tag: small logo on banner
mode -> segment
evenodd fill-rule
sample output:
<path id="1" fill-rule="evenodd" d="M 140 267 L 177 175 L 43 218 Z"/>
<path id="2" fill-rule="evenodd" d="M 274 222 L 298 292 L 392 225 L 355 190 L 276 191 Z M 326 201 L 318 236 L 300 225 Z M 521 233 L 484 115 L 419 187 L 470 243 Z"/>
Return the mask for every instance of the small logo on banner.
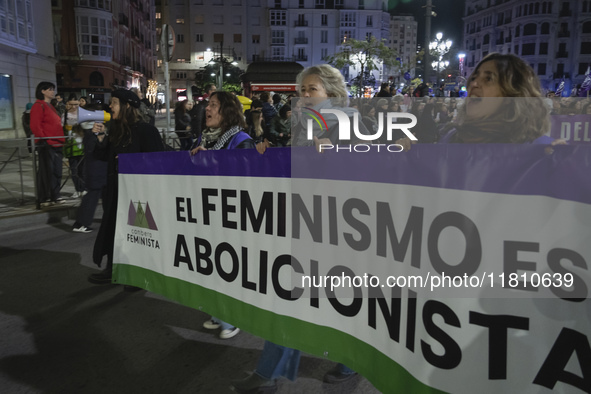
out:
<path id="1" fill-rule="evenodd" d="M 148 202 L 145 203 L 145 211 L 143 207 L 142 202 L 138 201 L 136 206 L 130 199 L 130 203 L 128 215 L 128 225 L 136 227 L 139 227 L 157 231 L 158 229 L 154 219 Z"/>
<path id="2" fill-rule="evenodd" d="M 328 130 L 328 127 L 326 122 L 323 116 L 318 112 L 308 107 L 303 107 L 303 110 L 306 110 L 305 114 L 309 116 L 316 121 L 320 128 L 321 132 L 324 132 Z M 308 129 L 308 139 L 311 140 L 312 138 L 312 128 L 309 124 Z M 307 122 L 311 123 L 311 119 Z M 320 121 L 321 119 L 322 123 Z M 324 124 L 324 129 L 323 127 Z"/>

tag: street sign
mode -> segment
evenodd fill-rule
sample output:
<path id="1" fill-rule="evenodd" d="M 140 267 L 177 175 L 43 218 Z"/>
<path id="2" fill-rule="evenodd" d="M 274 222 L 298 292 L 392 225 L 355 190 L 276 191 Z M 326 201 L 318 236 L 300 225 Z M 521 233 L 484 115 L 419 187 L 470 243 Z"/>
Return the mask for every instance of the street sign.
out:
<path id="1" fill-rule="evenodd" d="M 162 31 L 160 39 L 160 50 L 163 61 L 167 62 L 172 60 L 174 50 L 176 42 L 176 38 L 173 27 L 165 23 L 162 27 Z"/>

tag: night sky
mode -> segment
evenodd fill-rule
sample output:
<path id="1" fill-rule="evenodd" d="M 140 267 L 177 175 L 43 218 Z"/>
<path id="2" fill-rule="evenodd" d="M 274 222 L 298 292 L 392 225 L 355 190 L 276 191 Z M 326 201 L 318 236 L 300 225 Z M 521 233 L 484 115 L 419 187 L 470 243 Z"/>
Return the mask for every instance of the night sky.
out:
<path id="1" fill-rule="evenodd" d="M 463 22 L 462 20 L 464 9 L 464 0 L 432 0 L 433 10 L 437 13 L 437 17 L 431 18 L 431 39 L 433 40 L 437 32 L 442 32 L 445 39 L 451 39 L 455 47 L 459 49 L 462 37 Z M 414 15 L 418 23 L 418 38 L 417 43 L 424 44 L 424 31 L 425 9 L 421 7 L 426 6 L 426 0 L 389 0 L 389 12 L 394 15 L 405 13 Z"/>

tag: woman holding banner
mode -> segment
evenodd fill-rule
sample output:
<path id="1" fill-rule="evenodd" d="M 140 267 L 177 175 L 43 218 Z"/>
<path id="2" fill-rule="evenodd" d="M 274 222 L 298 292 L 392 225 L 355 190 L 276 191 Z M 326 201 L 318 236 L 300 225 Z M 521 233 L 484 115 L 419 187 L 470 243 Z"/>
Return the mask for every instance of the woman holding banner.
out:
<path id="1" fill-rule="evenodd" d="M 321 109 L 338 109 L 344 112 L 351 118 L 358 112 L 356 109 L 347 107 L 347 92 L 344 80 L 339 70 L 326 64 L 305 68 L 296 78 L 297 87 L 300 94 L 300 103 L 304 109 L 310 107 L 317 111 Z M 276 379 L 283 376 L 293 381 L 297 376 L 301 354 L 299 350 L 294 349 L 275 344 L 266 340 L 255 371 L 245 379 L 231 382 L 236 392 L 243 393 L 270 393 L 276 391 Z M 310 145 L 315 144 L 318 150 L 320 144 L 339 144 L 338 127 L 337 120 L 327 116 L 328 129 L 321 133 L 314 134 L 314 142 L 306 140 L 306 127 L 301 118 L 297 123 L 298 135 L 292 130 L 292 134 L 297 141 L 294 145 Z M 344 365 L 339 363 L 324 376 L 324 381 L 331 384 L 344 382 L 354 377 L 358 374 Z M 359 127 L 362 134 L 369 134 L 360 121 Z"/>
<path id="2" fill-rule="evenodd" d="M 458 111 L 458 122 L 451 124 L 443 130 L 443 134 L 439 141 L 441 143 L 517 143 L 550 144 L 554 145 L 564 143 L 561 139 L 556 141 L 545 135 L 550 129 L 549 110 L 543 99 L 539 80 L 530 66 L 520 58 L 511 54 L 491 53 L 480 62 L 468 80 L 468 96 L 464 104 Z M 408 150 L 412 144 L 407 137 L 396 141 Z"/>
<path id="3" fill-rule="evenodd" d="M 112 277 L 113 253 L 118 198 L 118 154 L 131 153 L 152 152 L 164 150 L 162 140 L 156 128 L 142 121 L 139 113 L 140 99 L 134 92 L 123 89 L 113 91 L 110 106 L 112 113 L 108 137 L 105 133 L 105 124 L 96 122 L 92 130 L 97 137 L 98 143 L 94 152 L 96 158 L 107 162 L 107 181 L 103 195 L 103 216 L 94 246 L 93 257 L 94 262 L 100 267 L 104 255 L 107 255 L 107 265 L 104 271 L 89 276 L 89 282 L 97 284 L 110 284 Z"/>
<path id="4" fill-rule="evenodd" d="M 211 94 L 208 105 L 205 111 L 205 118 L 206 128 L 201 135 L 191 150 L 191 154 L 195 156 L 199 151 L 229 149 L 255 149 L 255 144 L 251 137 L 244 130 L 247 128 L 240 101 L 233 94 L 226 92 L 216 91 Z M 230 324 L 220 320 L 212 316 L 210 320 L 206 321 L 203 325 L 204 328 L 213 330 L 221 328 L 220 339 L 228 339 L 233 337 L 239 333 L 240 329 Z"/>

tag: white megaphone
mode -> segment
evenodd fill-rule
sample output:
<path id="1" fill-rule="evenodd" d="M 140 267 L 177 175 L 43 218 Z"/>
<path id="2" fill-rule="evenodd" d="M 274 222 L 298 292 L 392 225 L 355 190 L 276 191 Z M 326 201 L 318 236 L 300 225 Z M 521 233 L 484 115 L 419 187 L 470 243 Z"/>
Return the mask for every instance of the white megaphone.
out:
<path id="1" fill-rule="evenodd" d="M 109 112 L 98 110 L 100 111 L 92 111 L 80 108 L 78 110 L 78 123 L 81 124 L 87 122 L 106 122 L 111 120 L 111 116 Z"/>

